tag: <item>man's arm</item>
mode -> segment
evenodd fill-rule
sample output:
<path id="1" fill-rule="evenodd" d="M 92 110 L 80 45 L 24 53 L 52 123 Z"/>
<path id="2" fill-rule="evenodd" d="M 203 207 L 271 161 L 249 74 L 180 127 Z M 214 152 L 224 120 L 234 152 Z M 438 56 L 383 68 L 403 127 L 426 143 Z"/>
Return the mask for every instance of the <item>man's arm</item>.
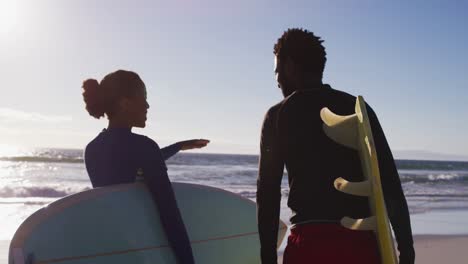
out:
<path id="1" fill-rule="evenodd" d="M 386 206 L 393 229 L 394 230 L 400 254 L 400 264 L 413 264 L 415 260 L 415 253 L 413 245 L 413 240 L 409 212 L 408 207 L 402 188 L 398 172 L 391 151 L 377 117 L 374 111 L 367 105 L 367 110 L 369 115 L 371 126 L 378 158 L 379 167 L 381 175 L 381 180 Z"/>
<path id="2" fill-rule="evenodd" d="M 259 172 L 257 183 L 257 217 L 261 248 L 261 260 L 263 264 L 277 264 L 277 251 L 276 251 L 278 231 L 280 211 L 281 189 L 281 182 L 283 174 L 284 162 L 280 155 L 276 124 L 276 111 L 271 110 L 266 114 L 263 125 L 261 135 L 260 151 Z"/>

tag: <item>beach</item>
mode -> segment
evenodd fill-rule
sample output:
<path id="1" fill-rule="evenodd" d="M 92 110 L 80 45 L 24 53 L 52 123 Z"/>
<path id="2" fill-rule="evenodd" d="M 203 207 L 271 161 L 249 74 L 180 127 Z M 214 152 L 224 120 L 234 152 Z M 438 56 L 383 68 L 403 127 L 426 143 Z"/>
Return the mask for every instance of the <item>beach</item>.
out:
<path id="1" fill-rule="evenodd" d="M 417 257 L 417 263 L 425 264 L 436 263 L 450 264 L 455 263 L 468 263 L 468 162 L 397 160 L 398 171 L 409 207 Z M 40 208 L 62 197 L 92 188 L 84 166 L 82 150 L 52 149 L 38 149 L 33 152 L 0 157 L 0 180 L 4 183 L 0 187 L 0 252 L 0 264 L 7 263 L 9 242 L 12 238 L 15 231 L 26 218 Z M 258 174 L 258 156 L 248 155 L 201 154 L 179 154 L 167 161 L 169 177 L 174 181 L 208 185 L 229 191 L 255 201 L 256 187 L 256 178 Z M 290 210 L 287 206 L 288 190 L 287 173 L 282 180 L 281 219 L 289 225 Z M 280 256 L 284 252 L 285 242 L 278 251 Z"/>
<path id="2" fill-rule="evenodd" d="M 415 242 L 416 260 L 416 264 L 464 264 L 468 263 L 468 235 L 414 235 Z M 9 241 L 0 241 L 0 264 L 7 263 L 8 259 L 8 255 Z M 282 263 L 280 255 L 278 263 Z"/>
<path id="3" fill-rule="evenodd" d="M 8 253 L 10 241 L 8 241 L 2 240 L 4 241 L 0 241 L 0 262 L 1 264 L 6 263 L 8 263 Z"/>
<path id="4" fill-rule="evenodd" d="M 439 263 L 450 264 L 464 264 L 468 263 L 468 236 L 446 235 L 420 235 L 415 237 L 415 248 L 417 259 L 416 263 L 425 264 Z"/>

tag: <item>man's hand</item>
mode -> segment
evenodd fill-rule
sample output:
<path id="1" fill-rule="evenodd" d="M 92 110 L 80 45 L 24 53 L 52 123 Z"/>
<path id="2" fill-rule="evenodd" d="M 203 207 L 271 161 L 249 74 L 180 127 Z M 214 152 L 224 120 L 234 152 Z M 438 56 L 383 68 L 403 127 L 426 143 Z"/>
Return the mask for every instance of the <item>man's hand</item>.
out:
<path id="1" fill-rule="evenodd" d="M 201 148 L 205 147 L 210 141 L 206 139 L 191 139 L 193 140 L 189 140 L 178 142 L 180 144 L 181 148 L 181 150 L 185 150 Z"/>

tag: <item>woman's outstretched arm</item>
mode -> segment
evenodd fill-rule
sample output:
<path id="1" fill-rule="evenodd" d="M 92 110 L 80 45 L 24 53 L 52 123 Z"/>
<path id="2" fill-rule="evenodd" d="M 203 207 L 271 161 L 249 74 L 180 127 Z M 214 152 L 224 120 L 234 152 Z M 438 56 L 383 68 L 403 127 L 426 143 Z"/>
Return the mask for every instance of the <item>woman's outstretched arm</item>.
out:
<path id="1" fill-rule="evenodd" d="M 205 147 L 210 141 L 205 139 L 195 139 L 191 140 L 181 141 L 168 146 L 161 149 L 162 155 L 165 161 L 171 157 L 177 153 L 181 150 L 186 150 Z"/>

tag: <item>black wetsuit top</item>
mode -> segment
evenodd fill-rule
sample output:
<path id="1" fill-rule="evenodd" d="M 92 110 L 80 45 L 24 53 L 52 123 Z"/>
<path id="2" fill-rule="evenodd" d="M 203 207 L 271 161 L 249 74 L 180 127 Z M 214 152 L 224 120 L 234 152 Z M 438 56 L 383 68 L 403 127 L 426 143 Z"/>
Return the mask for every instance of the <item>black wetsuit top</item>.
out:
<path id="1" fill-rule="evenodd" d="M 291 224 L 297 224 L 303 222 L 338 222 L 345 216 L 356 218 L 370 217 L 370 212 L 367 198 L 345 194 L 336 190 L 333 183 L 336 178 L 342 177 L 350 181 L 360 181 L 364 180 L 359 157 L 357 151 L 336 143 L 325 135 L 322 128 L 323 123 L 320 117 L 320 110 L 325 106 L 338 115 L 349 115 L 355 113 L 356 98 L 346 93 L 332 89 L 329 85 L 325 85 L 319 89 L 298 91 L 269 109 L 264 120 L 261 137 L 261 151 L 257 189 L 258 225 L 260 235 L 262 263 L 276 263 L 276 246 L 281 194 L 280 186 L 285 165 L 288 173 L 289 189 L 288 207 L 292 210 Z M 414 254 L 412 234 L 407 203 L 403 193 L 399 177 L 392 154 L 376 115 L 371 108 L 367 106 L 368 113 L 375 142 L 385 200 L 390 220 L 394 230 L 402 263 L 414 263 Z"/>
<path id="2" fill-rule="evenodd" d="M 167 174 L 167 169 L 165 160 L 177 153 L 180 149 L 180 145 L 176 143 L 161 150 L 157 143 L 148 137 L 132 133 L 129 128 L 114 128 L 112 129 L 105 129 L 93 140 L 87 145 L 84 156 L 87 171 L 91 180 L 93 187 L 98 187 L 135 182 L 137 176 L 142 176 L 152 194 L 160 213 L 161 220 L 169 242 L 174 251 L 179 263 L 188 264 L 194 263 L 192 251 L 187 233 L 177 205 L 172 187 Z"/>

